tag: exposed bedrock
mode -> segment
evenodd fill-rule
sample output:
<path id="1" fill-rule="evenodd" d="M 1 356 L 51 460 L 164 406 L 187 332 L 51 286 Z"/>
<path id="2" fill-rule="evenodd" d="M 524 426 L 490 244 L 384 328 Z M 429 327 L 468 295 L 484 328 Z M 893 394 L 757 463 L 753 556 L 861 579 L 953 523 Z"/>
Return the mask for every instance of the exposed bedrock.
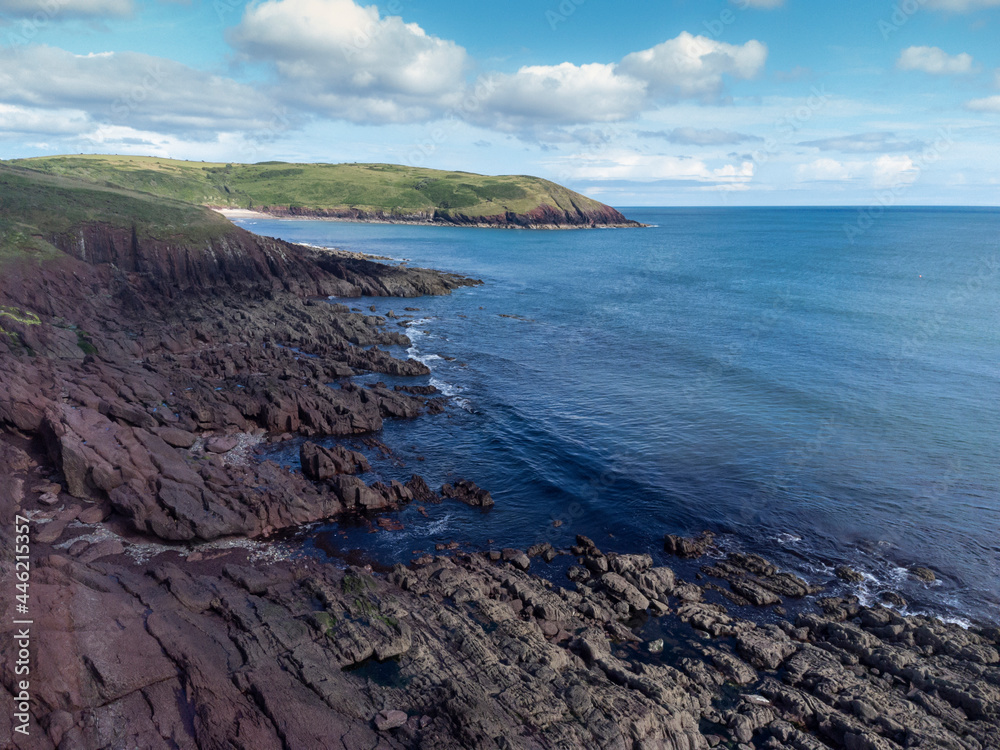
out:
<path id="1" fill-rule="evenodd" d="M 370 264 L 309 266 L 308 254 L 283 243 L 215 246 L 213 259 L 84 229 L 82 248 L 73 260 L 7 269 L 0 280 L 0 510 L 0 579 L 14 582 L 14 517 L 28 516 L 31 528 L 31 735 L 14 737 L 10 722 L 0 723 L 0 746 L 50 750 L 105 748 L 403 749 L 598 748 L 609 750 L 703 750 L 714 747 L 779 750 L 891 750 L 898 748 L 977 750 L 1000 747 L 1000 629 L 958 627 L 837 596 L 813 600 L 818 588 L 754 555 L 706 558 L 696 584 L 646 554 L 605 554 L 585 535 L 566 551 L 547 544 L 441 557 L 426 555 L 382 573 L 317 559 L 281 557 L 278 543 L 247 539 L 346 513 L 370 513 L 440 499 L 418 475 L 403 483 L 365 483 L 365 457 L 322 438 L 369 434 L 390 418 L 410 418 L 432 409 L 433 394 L 350 382 L 356 371 L 417 375 L 423 365 L 391 359 L 382 348 L 401 343 L 385 319 L 307 298 L 330 290 L 412 292 L 462 283 L 426 272 L 372 270 Z M 260 440 L 298 436 L 302 474 L 256 457 Z M 0 659 L 0 703 L 12 717 L 18 690 L 13 658 Z M 447 497 L 487 508 L 491 496 L 469 480 L 441 488 Z M 712 549 L 709 535 L 696 540 L 667 537 L 666 550 L 693 558 Z M 16 629 L 0 631 L 0 652 L 16 653 Z M 799 614 L 789 620 L 775 608 L 794 600 Z"/>
<path id="2" fill-rule="evenodd" d="M 47 263 L 6 264 L 0 282 L 3 333 L 0 337 L 0 424 L 34 436 L 61 472 L 66 493 L 81 500 L 102 504 L 138 532 L 171 541 L 208 540 L 231 535 L 257 536 L 352 510 L 386 509 L 410 500 L 408 490 L 311 481 L 274 464 L 251 460 L 254 447 L 269 433 L 296 433 L 307 436 L 350 436 L 378 431 L 384 418 L 412 418 L 427 410 L 429 399 L 376 384 L 361 388 L 348 378 L 364 371 L 403 376 L 427 374 L 426 365 L 394 358 L 380 348 L 409 343 L 402 333 L 386 330 L 386 318 L 351 313 L 346 307 L 310 297 L 319 294 L 370 295 L 444 293 L 468 280 L 419 269 L 399 269 L 355 259 L 342 260 L 237 229 L 204 247 L 192 248 L 138 239 L 128 232 L 95 224 L 53 240 L 72 256 Z"/>
<path id="3" fill-rule="evenodd" d="M 259 209 L 276 216 L 327 218 L 360 221 L 510 228 L 542 228 L 607 227 L 641 227 L 640 223 L 631 220 L 607 205 L 598 209 L 575 206 L 565 209 L 549 205 L 542 205 L 526 213 L 505 212 L 500 214 L 480 216 L 470 216 L 457 211 L 421 211 L 402 214 L 383 211 L 371 211 L 360 209 L 322 209 L 282 206 L 264 206 Z"/>

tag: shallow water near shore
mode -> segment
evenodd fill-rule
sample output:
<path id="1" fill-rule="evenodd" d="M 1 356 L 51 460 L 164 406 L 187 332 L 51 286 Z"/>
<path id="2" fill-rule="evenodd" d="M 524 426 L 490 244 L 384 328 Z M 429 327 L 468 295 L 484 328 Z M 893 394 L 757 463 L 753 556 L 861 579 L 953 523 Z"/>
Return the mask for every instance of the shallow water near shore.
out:
<path id="1" fill-rule="evenodd" d="M 436 542 L 525 547 L 541 540 L 565 547 L 577 532 L 590 535 L 602 549 L 661 554 L 663 534 L 720 531 L 722 548 L 757 552 L 811 580 L 875 601 L 882 590 L 899 591 L 911 603 L 908 610 L 961 619 L 1000 621 L 1000 455 L 1000 211 L 977 209 L 893 209 L 857 235 L 857 209 L 630 209 L 628 217 L 653 225 L 650 229 L 538 232 L 248 219 L 237 222 L 251 231 L 292 241 L 398 258 L 420 265 L 482 278 L 486 284 L 439 298 L 339 300 L 353 307 L 395 311 L 413 343 L 408 353 L 429 365 L 433 375 L 415 379 L 369 378 L 389 383 L 436 384 L 452 401 L 445 414 L 388 423 L 379 438 L 395 451 L 389 458 L 368 450 L 375 479 L 422 474 L 431 486 L 465 477 L 492 491 L 497 507 L 485 513 L 452 502 L 401 511 L 402 532 L 336 524 L 315 529 L 306 545 L 337 554 L 358 549 L 386 564 L 409 561 L 415 550 L 432 551 Z M 839 564 L 849 564 L 868 576 L 860 586 L 846 587 L 831 574 Z M 907 574 L 912 564 L 934 568 L 939 581 L 929 587 Z M 272 457 L 293 463 L 297 444 L 272 449 Z"/>

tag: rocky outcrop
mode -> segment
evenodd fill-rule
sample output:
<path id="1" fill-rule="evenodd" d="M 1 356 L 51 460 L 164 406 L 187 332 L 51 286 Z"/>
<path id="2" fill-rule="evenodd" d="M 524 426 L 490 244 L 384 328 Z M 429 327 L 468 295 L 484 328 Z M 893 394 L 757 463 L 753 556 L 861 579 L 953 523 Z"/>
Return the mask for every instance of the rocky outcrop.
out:
<path id="1" fill-rule="evenodd" d="M 186 290 L 207 291 L 218 288 L 265 292 L 287 291 L 298 296 L 385 296 L 408 297 L 448 293 L 454 287 L 471 283 L 469 279 L 422 269 L 401 268 L 323 252 L 276 239 L 258 236 L 235 226 L 223 236 L 194 243 L 139 237 L 135 231 L 102 224 L 86 224 L 68 233 L 51 236 L 50 241 L 69 256 L 93 266 L 111 266 L 120 280 L 126 274 L 129 284 L 152 289 L 162 295 L 172 295 Z"/>
<path id="2" fill-rule="evenodd" d="M 297 433 L 307 436 L 348 436 L 378 431 L 386 418 L 413 418 L 426 410 L 429 399 L 375 384 L 362 388 L 345 379 L 364 370 L 410 377 L 428 372 L 420 362 L 397 360 L 378 348 L 409 343 L 404 335 L 386 329 L 386 318 L 351 313 L 346 307 L 312 299 L 316 294 L 414 295 L 445 292 L 470 281 L 419 269 L 394 268 L 358 259 L 340 259 L 238 230 L 200 247 L 180 246 L 96 224 L 52 239 L 72 256 L 48 263 L 6 264 L 0 280 L 4 333 L 0 338 L 0 424 L 38 437 L 71 497 L 98 504 L 129 524 L 135 532 L 174 542 L 261 535 L 350 511 L 391 508 L 413 497 L 404 487 L 368 487 L 325 482 L 349 468 L 367 470 L 363 457 L 334 451 L 304 457 L 308 478 L 271 464 L 249 460 L 254 446 L 268 434 Z"/>
<path id="3" fill-rule="evenodd" d="M 328 480 L 339 474 L 347 474 L 366 473 L 372 469 L 363 454 L 338 446 L 328 449 L 307 441 L 300 446 L 300 464 L 304 475 L 313 480 L 319 481 Z"/>
<path id="4" fill-rule="evenodd" d="M 318 218 L 380 223 L 425 224 L 494 228 L 529 229 L 550 229 L 612 227 L 624 228 L 643 227 L 640 223 L 628 219 L 615 209 L 605 205 L 596 208 L 585 208 L 573 204 L 569 210 L 549 205 L 542 205 L 526 213 L 507 212 L 493 215 L 469 216 L 458 211 L 440 210 L 400 213 L 381 211 L 370 211 L 354 208 L 322 209 L 293 206 L 264 206 L 254 209 L 277 217 Z"/>
<path id="5" fill-rule="evenodd" d="M 576 563 L 590 577 L 562 586 L 530 571 L 527 554 L 517 549 L 419 559 L 381 574 L 301 559 L 265 562 L 233 547 L 204 548 L 187 555 L 168 550 L 149 559 L 121 554 L 124 546 L 106 524 L 91 516 L 67 532 L 67 518 L 80 518 L 79 506 L 52 512 L 46 527 L 61 524 L 70 544 L 54 549 L 50 536 L 36 540 L 32 585 L 33 645 L 39 655 L 32 678 L 31 736 L 17 747 L 269 748 L 680 748 L 694 750 L 721 747 L 779 750 L 811 748 L 991 748 L 1000 741 L 1000 635 L 995 628 L 966 630 L 925 617 L 905 617 L 883 607 L 854 607 L 850 616 L 804 610 L 793 620 L 771 617 L 768 610 L 739 617 L 709 601 L 712 589 L 684 582 L 648 554 L 603 554 L 582 536 Z M 9 470 L 0 479 L 0 512 L 31 511 L 38 527 L 36 469 L 27 441 L 0 437 L 0 459 Z M 9 662 L 0 666 L 1 698 L 12 707 L 13 674 Z M 0 647 L 10 654 L 13 633 L 0 633 Z"/>
<path id="6" fill-rule="evenodd" d="M 494 505 L 491 493 L 478 487 L 475 483 L 467 480 L 459 480 L 452 484 L 444 484 L 441 490 L 442 497 L 455 499 L 468 505 L 476 507 L 488 508 Z"/>

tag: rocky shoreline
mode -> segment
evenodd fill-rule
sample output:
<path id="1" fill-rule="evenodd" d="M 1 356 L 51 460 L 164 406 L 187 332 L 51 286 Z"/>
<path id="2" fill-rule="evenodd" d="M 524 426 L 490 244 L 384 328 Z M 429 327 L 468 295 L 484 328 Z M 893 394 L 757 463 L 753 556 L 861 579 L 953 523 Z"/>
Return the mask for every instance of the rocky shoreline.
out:
<path id="1" fill-rule="evenodd" d="M 481 228 L 562 230 L 567 229 L 610 228 L 641 228 L 647 225 L 629 219 L 615 209 L 606 206 L 600 211 L 578 209 L 571 211 L 548 206 L 542 206 L 530 212 L 522 214 L 511 212 L 487 216 L 471 216 L 451 211 L 433 211 L 398 214 L 382 211 L 369 211 L 355 208 L 335 209 L 316 209 L 291 206 L 258 206 L 252 209 L 234 209 L 227 207 L 207 206 L 232 218 L 296 219 L 391 224 L 447 226 Z"/>
<path id="2" fill-rule="evenodd" d="M 420 362 L 395 359 L 383 349 L 407 343 L 386 317 L 359 312 L 324 297 L 443 295 L 474 280 L 322 253 L 237 230 L 197 251 L 98 225 L 53 240 L 68 256 L 56 261 L 6 264 L 0 278 L 0 495 L 3 580 L 13 587 L 15 515 L 30 518 L 31 705 L 28 737 L 0 724 L 0 745 L 25 748 L 602 748 L 697 750 L 711 747 L 784 749 L 1000 748 L 1000 628 L 960 627 L 842 598 L 823 598 L 816 586 L 751 555 L 717 553 L 709 536 L 688 540 L 666 536 L 663 552 L 699 561 L 699 572 L 686 581 L 647 554 L 605 554 L 586 536 L 569 549 L 445 550 L 384 571 L 302 555 L 273 535 L 344 515 L 374 518 L 406 503 L 460 502 L 487 510 L 493 501 L 488 491 L 464 479 L 434 490 L 416 475 L 407 482 L 365 484 L 363 454 L 317 444 L 322 436 L 371 436 L 387 420 L 434 414 L 447 405 L 432 389 L 358 385 L 350 377 L 363 372 L 412 377 L 428 372 Z M 0 700 L 15 715 L 13 600 L 4 596 Z M 257 458 L 260 442 L 284 440 L 302 435 L 299 473 Z"/>

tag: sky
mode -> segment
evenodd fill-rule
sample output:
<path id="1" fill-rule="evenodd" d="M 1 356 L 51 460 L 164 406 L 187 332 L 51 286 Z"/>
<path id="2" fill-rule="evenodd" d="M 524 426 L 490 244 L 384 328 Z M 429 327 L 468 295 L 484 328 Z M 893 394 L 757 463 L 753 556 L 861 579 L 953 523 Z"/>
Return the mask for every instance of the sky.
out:
<path id="1" fill-rule="evenodd" d="M 1000 186 L 1000 0 L 663 0 L 630 4 L 605 0 L 482 0 L 392 0 L 374 5 L 333 0 L 0 0 L 0 158 L 81 153 L 143 154 L 218 162 L 385 162 L 493 174 L 529 174 L 548 178 L 615 206 L 786 205 L 999 205 Z"/>

